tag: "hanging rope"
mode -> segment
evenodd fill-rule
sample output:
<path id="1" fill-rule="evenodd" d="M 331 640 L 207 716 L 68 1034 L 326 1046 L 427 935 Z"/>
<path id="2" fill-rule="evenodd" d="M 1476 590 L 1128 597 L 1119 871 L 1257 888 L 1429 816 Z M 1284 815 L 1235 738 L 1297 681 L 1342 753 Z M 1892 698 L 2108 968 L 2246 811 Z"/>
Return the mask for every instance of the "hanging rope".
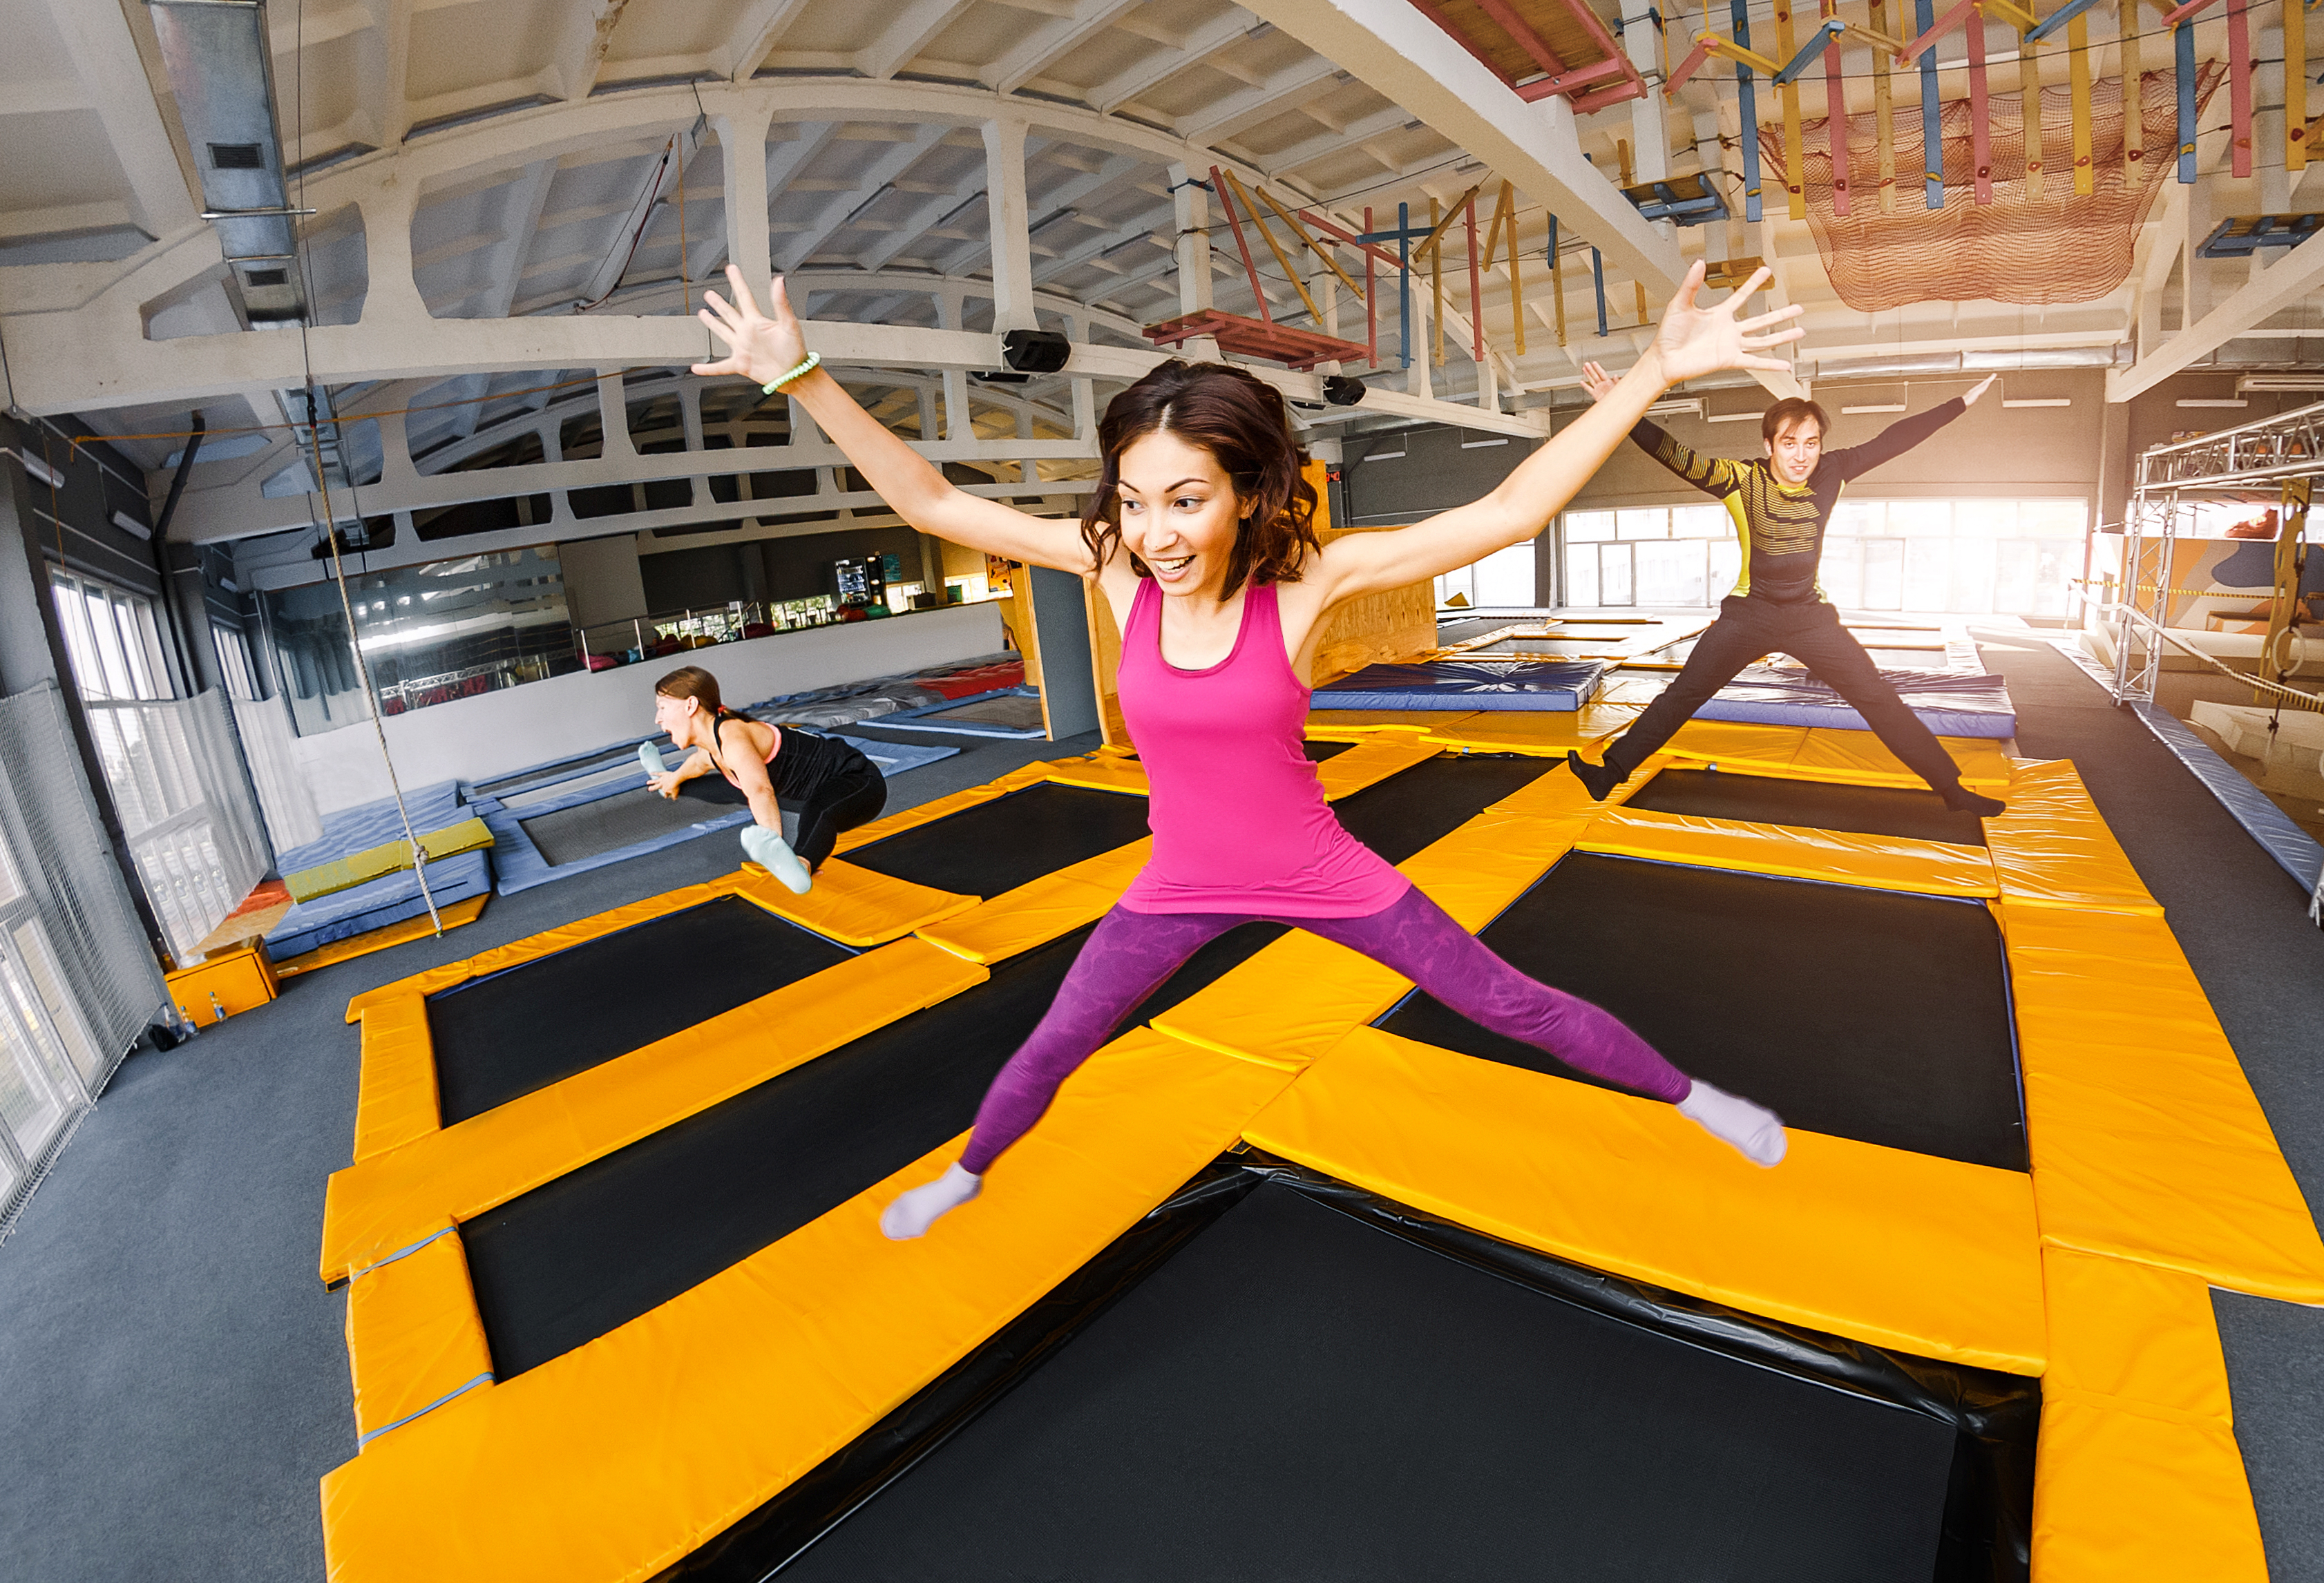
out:
<path id="1" fill-rule="evenodd" d="M 2172 634 L 2171 630 L 2135 608 L 2119 602 L 2091 602 L 2105 612 L 2127 618 L 2173 646 L 2237 682 L 2273 695 L 2281 701 L 2279 705 L 2324 713 L 2324 697 L 2238 671 Z"/>

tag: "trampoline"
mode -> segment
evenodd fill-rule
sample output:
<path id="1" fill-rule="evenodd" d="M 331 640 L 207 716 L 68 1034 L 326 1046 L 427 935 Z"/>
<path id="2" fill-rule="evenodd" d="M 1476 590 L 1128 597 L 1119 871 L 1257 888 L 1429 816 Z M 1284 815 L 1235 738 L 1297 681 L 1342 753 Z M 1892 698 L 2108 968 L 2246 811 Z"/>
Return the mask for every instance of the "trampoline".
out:
<path id="1" fill-rule="evenodd" d="M 1048 729 L 1040 693 L 1038 687 L 1021 686 L 895 713 L 880 720 L 881 728 L 903 731 L 947 732 L 963 734 L 1021 739 L 1044 736 Z"/>
<path id="2" fill-rule="evenodd" d="M 959 895 L 993 897 L 1055 871 L 1136 842 L 1148 834 L 1146 797 L 1045 780 L 862 845 L 840 849 L 843 861 L 885 876 Z"/>
<path id="3" fill-rule="evenodd" d="M 433 1047 L 442 1124 L 448 1127 L 689 1027 L 852 957 L 854 953 L 783 920 L 737 897 L 727 895 L 429 995 L 426 1017 Z"/>
<path id="4" fill-rule="evenodd" d="M 1606 1008 L 1688 1072 L 1768 1106 L 1796 1127 L 2003 1170 L 2028 1168 L 1999 926 L 1982 903 L 1582 853 L 1568 854 L 1479 936 L 1517 969 Z M 1597 1081 L 1534 1048 L 1484 1030 L 1416 990 L 1377 1026 L 1425 1044 L 1588 1083 Z"/>
<path id="5" fill-rule="evenodd" d="M 692 1583 L 943 1577 L 975 1583 L 1043 1578 L 1168 1580 L 1314 1578 L 1350 1583 L 1434 1578 L 1813 1578 L 1908 1580 L 2021 1576 L 2031 1513 L 2035 1382 L 1836 1342 L 1517 1249 L 1314 1174 L 1262 1160 L 1213 1167 L 982 1349 L 828 1462 L 668 1574 Z"/>
<path id="6" fill-rule="evenodd" d="M 1623 801 L 1627 808 L 1693 817 L 1801 827 L 1982 847 L 1987 844 L 1983 822 L 1973 814 L 1952 812 L 1936 791 L 1868 787 L 1702 769 L 1665 768 Z"/>

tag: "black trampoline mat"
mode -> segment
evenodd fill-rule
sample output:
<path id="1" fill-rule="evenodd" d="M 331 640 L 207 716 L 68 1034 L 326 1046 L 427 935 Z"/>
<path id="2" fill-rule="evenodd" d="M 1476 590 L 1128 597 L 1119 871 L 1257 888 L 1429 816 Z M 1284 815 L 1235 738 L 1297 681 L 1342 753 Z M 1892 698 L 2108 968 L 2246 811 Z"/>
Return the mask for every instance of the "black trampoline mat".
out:
<path id="1" fill-rule="evenodd" d="M 1445 754 L 1421 762 L 1331 805 L 1342 827 L 1392 864 L 1400 864 L 1483 811 L 1556 768 L 1559 760 L 1515 755 Z"/>
<path id="2" fill-rule="evenodd" d="M 518 821 L 549 865 L 555 867 L 685 832 L 722 815 L 724 811 L 693 798 L 667 799 L 650 788 L 635 788 Z"/>
<path id="3" fill-rule="evenodd" d="M 1766 824 L 1982 847 L 1987 844 L 1983 824 L 1976 815 L 1948 810 L 1940 793 L 1925 789 L 1883 788 L 1789 779 L 1723 771 L 1665 768 L 1624 803 L 1623 806 L 1671 815 Z"/>
<path id="4" fill-rule="evenodd" d="M 1578 853 L 1568 855 L 1480 936 L 1517 970 L 1604 1007 L 1689 1073 L 1771 1107 L 1792 1127 L 1997 1168 L 2027 1170 L 2003 949 L 1997 927 L 1982 904 Z M 1578 1081 L 1596 1082 L 1531 1046 L 1487 1031 L 1416 991 L 1378 1024 L 1391 1033 L 1443 1048 Z"/>
<path id="5" fill-rule="evenodd" d="M 1933 1575 L 1956 1436 L 1951 1426 L 1917 1413 L 1735 1360 L 1563 1302 L 1369 1226 L 1272 1183 L 1230 1210 L 1003 1396 L 789 1563 L 784 1579 L 1222 1583 L 1413 1583 L 1416 1579 L 1761 1579 L 1923 1583 Z"/>
<path id="6" fill-rule="evenodd" d="M 497 1378 L 505 1380 L 606 1333 L 751 1256 L 868 1189 L 969 1127 L 989 1082 L 1044 1015 L 1090 930 L 1085 928 L 994 967 L 990 980 L 540 1186 L 460 1227 Z"/>
<path id="7" fill-rule="evenodd" d="M 1306 740 L 1303 741 L 1304 755 L 1312 762 L 1323 762 L 1358 745 L 1354 742 Z"/>
<path id="8" fill-rule="evenodd" d="M 918 724 L 949 722 L 1001 725 L 1019 730 L 1038 730 L 1047 727 L 1040 697 L 1009 695 L 966 703 L 911 718 Z"/>
<path id="9" fill-rule="evenodd" d="M 900 879 L 962 895 L 990 898 L 1056 870 L 1139 841 L 1148 833 L 1146 797 L 1045 781 L 843 853 L 844 861 Z"/>
<path id="10" fill-rule="evenodd" d="M 697 1024 L 850 958 L 854 953 L 737 897 L 726 895 L 430 996 L 427 1002 L 443 1126 L 454 1124 Z"/>

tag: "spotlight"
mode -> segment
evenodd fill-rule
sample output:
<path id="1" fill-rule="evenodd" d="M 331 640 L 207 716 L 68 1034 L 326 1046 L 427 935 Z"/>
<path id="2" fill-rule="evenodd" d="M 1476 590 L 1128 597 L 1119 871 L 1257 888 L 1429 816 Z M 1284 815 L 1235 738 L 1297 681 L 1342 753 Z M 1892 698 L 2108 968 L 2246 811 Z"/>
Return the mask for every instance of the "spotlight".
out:
<path id="1" fill-rule="evenodd" d="M 1065 335 L 1035 329 L 1011 329 L 1002 336 L 1003 357 L 1010 370 L 1026 373 L 1055 373 L 1064 367 L 1072 354 L 1072 345 Z"/>
<path id="2" fill-rule="evenodd" d="M 1345 375 L 1331 375 L 1324 378 L 1322 388 L 1326 400 L 1332 404 L 1341 406 L 1353 406 L 1360 403 L 1367 392 L 1368 386 L 1360 379 Z"/>

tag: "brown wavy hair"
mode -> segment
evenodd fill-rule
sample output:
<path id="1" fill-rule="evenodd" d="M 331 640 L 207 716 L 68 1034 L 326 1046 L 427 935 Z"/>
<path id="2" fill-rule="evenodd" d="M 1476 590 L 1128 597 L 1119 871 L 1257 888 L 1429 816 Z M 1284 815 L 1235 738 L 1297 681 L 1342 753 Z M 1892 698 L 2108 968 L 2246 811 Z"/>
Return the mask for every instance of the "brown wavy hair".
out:
<path id="1" fill-rule="evenodd" d="M 657 694 L 680 699 L 692 698 L 700 702 L 707 712 L 715 716 L 723 707 L 719 686 L 712 673 L 697 666 L 687 665 L 670 671 L 657 681 L 654 690 Z"/>
<path id="2" fill-rule="evenodd" d="M 1132 443 L 1151 434 L 1166 432 L 1212 452 L 1248 511 L 1240 524 L 1220 602 L 1231 599 L 1247 581 L 1259 584 L 1299 580 L 1304 557 L 1322 548 L 1314 522 L 1319 497 L 1303 473 L 1307 453 L 1295 439 L 1283 400 L 1275 388 L 1238 366 L 1173 360 L 1158 365 L 1109 402 L 1099 428 L 1102 459 L 1098 486 L 1085 498 L 1082 534 L 1098 566 L 1106 565 L 1121 539 L 1118 492 L 1120 456 Z M 1131 566 L 1140 577 L 1152 575 L 1133 553 Z"/>

